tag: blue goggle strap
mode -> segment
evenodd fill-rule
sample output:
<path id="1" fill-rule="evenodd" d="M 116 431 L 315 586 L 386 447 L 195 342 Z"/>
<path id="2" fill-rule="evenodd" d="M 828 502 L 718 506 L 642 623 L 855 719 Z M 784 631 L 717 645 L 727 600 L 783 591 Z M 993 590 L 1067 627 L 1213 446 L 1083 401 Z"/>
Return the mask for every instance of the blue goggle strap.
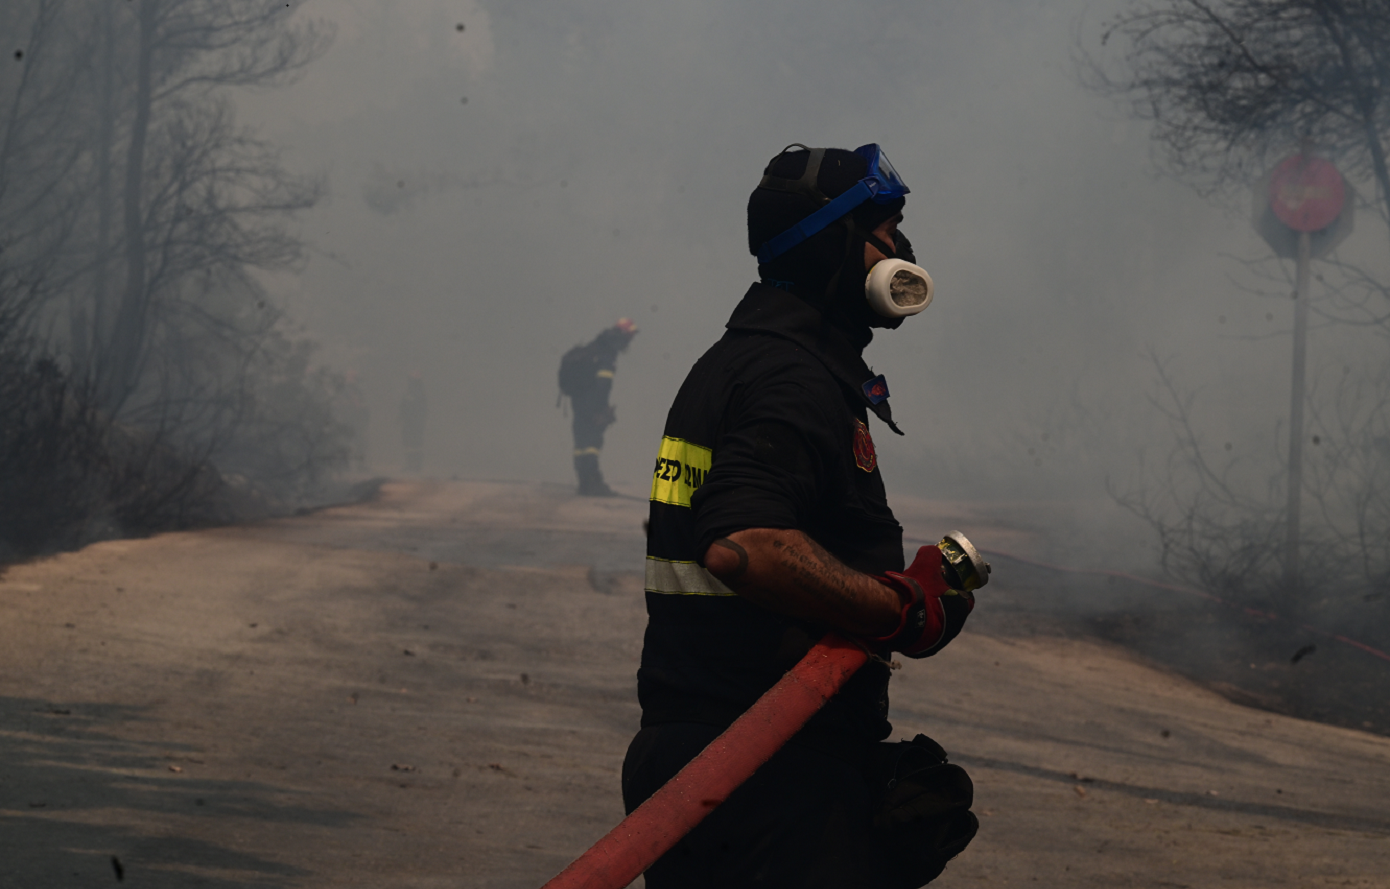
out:
<path id="1" fill-rule="evenodd" d="M 818 233 L 869 199 L 885 204 L 911 192 L 875 142 L 856 148 L 855 153 L 865 158 L 869 165 L 868 175 L 854 186 L 796 224 L 763 244 L 758 251 L 757 257 L 760 264 L 768 262 Z M 819 167 L 819 156 L 814 156 L 814 166 Z M 814 185 L 814 176 L 808 164 L 808 172 Z"/>
<path id="2" fill-rule="evenodd" d="M 866 180 L 861 180 L 852 187 L 791 227 L 763 244 L 757 254 L 759 264 L 767 263 L 823 230 L 873 196 L 873 192 Z"/>

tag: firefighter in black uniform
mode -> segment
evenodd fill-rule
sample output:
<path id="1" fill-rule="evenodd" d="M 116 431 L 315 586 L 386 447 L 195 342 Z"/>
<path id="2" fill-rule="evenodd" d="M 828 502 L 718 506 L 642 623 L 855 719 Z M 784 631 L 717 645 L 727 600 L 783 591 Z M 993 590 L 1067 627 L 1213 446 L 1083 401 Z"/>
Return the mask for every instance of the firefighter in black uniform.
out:
<path id="1" fill-rule="evenodd" d="M 427 404 L 421 370 L 413 370 L 408 377 L 406 391 L 399 405 L 398 416 L 401 426 L 406 470 L 410 472 L 422 472 L 425 429 L 427 414 Z"/>
<path id="2" fill-rule="evenodd" d="M 606 483 L 600 470 L 599 461 L 606 428 L 616 422 L 616 412 L 609 400 L 615 372 L 617 356 L 627 349 L 638 328 L 631 319 L 621 317 L 615 325 L 600 332 L 592 342 L 572 348 L 562 358 L 559 373 L 561 394 L 570 396 L 573 415 L 574 466 L 578 479 L 578 494 L 586 496 L 613 496 L 614 492 Z"/>
<path id="3" fill-rule="evenodd" d="M 904 565 L 901 529 L 887 503 L 868 424 L 870 413 L 895 432 L 884 381 L 860 357 L 875 328 L 894 328 L 931 301 L 932 283 L 897 228 L 908 189 L 875 144 L 851 151 L 794 145 L 773 158 L 748 203 L 749 248 L 759 259 L 759 277 L 734 310 L 725 335 L 694 365 L 670 408 L 657 460 L 651 498 L 646 582 L 648 622 L 637 684 L 643 720 L 624 761 L 623 792 L 630 813 L 755 701 L 831 629 L 860 638 L 878 652 L 785 747 L 647 872 L 647 887 L 917 887 L 933 879 L 975 834 L 967 776 L 951 763 L 965 789 L 952 796 L 926 778 L 914 812 L 884 811 L 888 771 L 910 758 L 943 765 L 945 754 L 928 738 L 888 746 L 888 653 L 895 650 L 916 658 L 934 654 L 958 633 L 974 601 L 967 593 L 925 598 L 916 573 L 940 566 Z"/>

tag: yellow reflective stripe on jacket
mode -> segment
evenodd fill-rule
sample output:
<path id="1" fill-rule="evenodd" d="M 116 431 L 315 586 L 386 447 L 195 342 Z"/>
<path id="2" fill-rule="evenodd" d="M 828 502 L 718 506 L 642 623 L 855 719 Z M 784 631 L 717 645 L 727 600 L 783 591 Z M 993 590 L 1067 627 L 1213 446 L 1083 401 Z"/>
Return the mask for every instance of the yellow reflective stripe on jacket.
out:
<path id="1" fill-rule="evenodd" d="M 693 562 L 664 560 L 648 555 L 646 562 L 646 573 L 645 587 L 648 592 L 672 595 L 722 596 L 733 596 L 737 595 L 705 569 Z"/>
<path id="2" fill-rule="evenodd" d="M 667 436 L 663 437 L 656 464 L 650 500 L 677 506 L 690 507 L 692 494 L 703 482 L 712 464 L 712 449 L 680 439 Z"/>
<path id="3" fill-rule="evenodd" d="M 612 370 L 599 370 L 596 374 L 597 379 L 598 378 L 614 379 L 616 373 Z"/>

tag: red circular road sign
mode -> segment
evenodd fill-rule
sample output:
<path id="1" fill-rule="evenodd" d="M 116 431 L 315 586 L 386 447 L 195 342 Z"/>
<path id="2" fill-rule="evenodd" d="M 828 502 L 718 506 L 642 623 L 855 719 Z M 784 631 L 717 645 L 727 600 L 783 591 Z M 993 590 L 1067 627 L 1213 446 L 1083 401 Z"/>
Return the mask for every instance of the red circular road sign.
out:
<path id="1" fill-rule="evenodd" d="M 1299 154 L 1287 158 L 1278 165 L 1270 179 L 1269 188 L 1270 206 L 1277 218 L 1295 232 L 1316 232 L 1327 228 L 1340 216 L 1345 200 L 1345 186 L 1341 175 L 1331 163 L 1323 159 Z"/>

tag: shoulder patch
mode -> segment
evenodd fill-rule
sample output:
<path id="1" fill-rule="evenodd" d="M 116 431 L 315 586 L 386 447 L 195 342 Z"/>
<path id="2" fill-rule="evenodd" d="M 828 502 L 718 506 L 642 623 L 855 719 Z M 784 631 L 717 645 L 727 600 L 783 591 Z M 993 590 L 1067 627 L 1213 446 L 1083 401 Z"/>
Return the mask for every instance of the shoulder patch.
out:
<path id="1" fill-rule="evenodd" d="M 655 467 L 650 500 L 682 507 L 690 507 L 692 493 L 699 488 L 712 465 L 712 449 L 684 440 L 668 436 L 663 437 Z"/>
<path id="2" fill-rule="evenodd" d="M 866 472 L 873 472 L 877 466 L 875 449 L 866 423 L 856 418 L 854 421 L 855 425 L 853 450 L 856 464 L 860 469 Z"/>

